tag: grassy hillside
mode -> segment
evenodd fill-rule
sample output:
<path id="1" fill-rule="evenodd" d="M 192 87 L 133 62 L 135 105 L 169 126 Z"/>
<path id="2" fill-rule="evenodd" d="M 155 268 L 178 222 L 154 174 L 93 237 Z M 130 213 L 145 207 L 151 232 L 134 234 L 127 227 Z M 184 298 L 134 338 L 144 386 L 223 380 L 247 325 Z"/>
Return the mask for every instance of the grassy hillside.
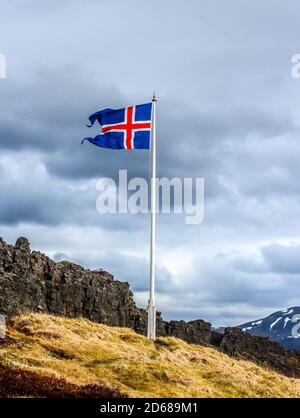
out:
<path id="1" fill-rule="evenodd" d="M 47 396 L 52 383 L 53 395 L 66 387 L 70 396 L 78 391 L 87 397 L 89 393 L 95 396 L 101 396 L 98 388 L 114 388 L 126 395 L 140 397 L 300 397 L 300 380 L 290 379 L 246 361 L 233 359 L 211 348 L 190 345 L 175 338 L 158 338 L 154 343 L 126 328 L 114 328 L 98 324 L 82 319 L 71 319 L 35 314 L 30 314 L 15 319 L 8 331 L 8 339 L 0 341 L 0 396 L 33 395 Z M 112 395 L 118 395 L 119 391 L 112 391 Z M 18 387 L 27 386 L 18 392 Z M 36 389 L 46 387 L 45 391 Z M 29 383 L 32 389 L 28 388 Z"/>

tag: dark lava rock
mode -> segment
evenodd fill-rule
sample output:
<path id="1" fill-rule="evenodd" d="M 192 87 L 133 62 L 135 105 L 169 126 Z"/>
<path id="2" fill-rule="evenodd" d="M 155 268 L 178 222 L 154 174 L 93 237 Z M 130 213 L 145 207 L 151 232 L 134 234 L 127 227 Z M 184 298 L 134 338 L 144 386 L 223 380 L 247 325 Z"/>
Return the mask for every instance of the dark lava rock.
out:
<path id="1" fill-rule="evenodd" d="M 102 323 L 113 326 L 128 327 L 145 336 L 147 325 L 147 313 L 145 309 L 138 308 L 135 303 L 128 283 L 117 280 L 106 271 L 91 271 L 69 261 L 55 262 L 45 255 L 36 251 L 31 251 L 28 240 L 23 237 L 19 237 L 15 246 L 6 244 L 0 237 L 0 313 L 10 317 L 28 312 L 36 312 L 71 317 L 83 317 L 95 322 Z M 231 356 L 250 360 L 276 370 L 289 376 L 300 377 L 300 352 L 285 349 L 280 344 L 270 341 L 264 337 L 251 336 L 237 328 L 226 328 L 223 334 L 211 330 L 211 324 L 202 320 L 186 321 L 164 321 L 157 312 L 157 335 L 178 337 L 190 343 L 205 345 L 211 345 Z"/>
<path id="2" fill-rule="evenodd" d="M 219 347 L 225 353 L 231 356 L 249 360 L 259 364 L 276 370 L 290 377 L 300 377 L 300 353 L 297 351 L 287 350 L 281 345 L 268 339 L 269 338 L 258 336 L 253 336 L 244 332 L 238 328 L 226 328 L 221 340 Z"/>
<path id="3" fill-rule="evenodd" d="M 146 334 L 147 320 L 146 310 L 138 308 L 135 303 L 128 283 L 119 281 L 106 271 L 91 271 L 69 261 L 55 262 L 45 255 L 36 251 L 31 251 L 28 240 L 21 236 L 17 241 L 15 246 L 7 245 L 0 237 L 0 313 L 9 317 L 28 312 L 35 312 L 59 315 L 69 317 L 83 317 L 93 321 L 113 326 L 129 327 L 141 334 Z M 160 313 L 157 313 L 157 335 L 162 336 L 175 336 L 190 342 L 202 344 L 208 344 L 210 339 L 210 324 L 201 320 L 188 322 L 180 321 L 167 322 L 162 320 Z"/>

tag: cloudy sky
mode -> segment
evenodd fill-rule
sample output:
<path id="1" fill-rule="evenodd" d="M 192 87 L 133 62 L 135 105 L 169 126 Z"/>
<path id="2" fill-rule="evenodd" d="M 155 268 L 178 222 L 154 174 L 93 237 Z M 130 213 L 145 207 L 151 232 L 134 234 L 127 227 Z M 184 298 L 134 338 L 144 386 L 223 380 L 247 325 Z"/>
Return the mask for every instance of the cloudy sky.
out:
<path id="1" fill-rule="evenodd" d="M 201 225 L 187 225 L 179 215 L 158 215 L 157 257 L 157 304 L 164 317 L 170 319 L 187 319 L 203 318 L 217 325 L 233 325 L 267 315 L 273 311 L 300 304 L 300 109 L 300 81 L 291 77 L 292 56 L 300 51 L 299 1 L 266 1 L 166 0 L 79 0 L 51 1 L 11 0 L 1 5 L 0 24 L 0 53 L 6 56 L 8 78 L 0 80 L 0 234 L 10 244 L 20 235 L 28 237 L 32 246 L 57 259 L 67 258 L 90 268 L 103 268 L 131 284 L 138 306 L 146 306 L 148 285 L 149 215 L 100 215 L 95 210 L 97 180 L 102 177 L 117 177 L 119 169 L 127 169 L 130 176 L 148 177 L 150 155 L 145 151 L 128 152 L 103 150 L 87 143 L 80 145 L 81 138 L 90 134 L 85 125 L 88 115 L 103 107 L 116 108 L 149 101 L 154 89 L 158 97 L 158 176 L 205 177 L 205 219 Z"/>

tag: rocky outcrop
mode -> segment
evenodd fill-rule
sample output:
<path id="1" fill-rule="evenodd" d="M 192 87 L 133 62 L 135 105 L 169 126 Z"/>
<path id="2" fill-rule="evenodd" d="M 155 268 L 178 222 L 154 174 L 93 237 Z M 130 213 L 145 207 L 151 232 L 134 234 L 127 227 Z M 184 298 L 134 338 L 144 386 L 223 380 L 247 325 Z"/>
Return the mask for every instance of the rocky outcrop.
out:
<path id="1" fill-rule="evenodd" d="M 9 317 L 27 312 L 36 312 L 61 315 L 69 317 L 77 317 L 81 316 L 96 322 L 114 326 L 129 327 L 142 334 L 146 334 L 147 315 L 146 311 L 137 307 L 128 283 L 116 280 L 112 275 L 104 271 L 91 271 L 80 266 L 66 261 L 60 262 L 55 262 L 45 255 L 39 252 L 30 250 L 29 242 L 26 238 L 20 237 L 14 246 L 8 245 L 0 238 L 0 313 Z M 162 320 L 159 312 L 157 318 L 157 333 L 161 336 L 176 336 L 190 342 L 205 344 L 209 344 L 210 336 L 210 324 L 201 320 L 188 322 L 180 321 L 167 322 Z"/>
<path id="2" fill-rule="evenodd" d="M 28 312 L 35 312 L 59 315 L 69 317 L 83 317 L 93 321 L 113 326 L 128 327 L 141 334 L 146 334 L 147 314 L 145 310 L 137 307 L 128 283 L 116 280 L 112 275 L 104 271 L 92 271 L 70 262 L 55 262 L 45 255 L 36 251 L 31 251 L 28 240 L 21 236 L 14 246 L 6 244 L 0 237 L 0 313 L 9 317 Z M 210 324 L 202 320 L 188 321 L 164 321 L 158 312 L 157 317 L 157 335 L 178 337 L 190 343 L 205 345 L 211 345 L 231 356 L 247 359 L 277 370 L 289 376 L 300 377 L 300 353 L 285 349 L 280 345 L 263 337 L 255 337 L 243 332 L 237 328 L 226 328 L 224 334 L 213 331 Z"/>
<path id="3" fill-rule="evenodd" d="M 223 334 L 213 331 L 211 338 L 211 343 L 217 347 L 223 352 L 231 356 L 249 360 L 256 363 L 276 370 L 290 377 L 300 377 L 300 354 L 298 351 L 286 350 L 284 347 L 277 343 L 269 340 L 268 338 L 259 336 L 253 336 L 245 332 L 238 328 L 226 328 Z"/>
<path id="4" fill-rule="evenodd" d="M 199 336 L 201 336 L 201 344 L 209 345 L 211 337 L 211 324 L 202 320 L 195 320 L 190 322 L 180 321 L 174 321 L 166 322 L 164 327 L 164 331 L 166 336 L 172 336 L 183 339 L 189 343 L 199 344 Z"/>
<path id="5" fill-rule="evenodd" d="M 57 314 L 72 317 L 82 316 L 97 322 L 106 323 L 110 325 L 135 327 L 143 329 L 145 325 L 146 314 L 135 306 L 132 293 L 127 283 L 115 280 L 111 274 L 103 271 L 90 271 L 70 262 L 55 262 L 45 255 L 35 251 L 31 252 L 27 238 L 19 238 L 14 246 L 6 245 L 1 239 L 0 246 L 0 313 L 10 316 L 30 311 L 53 314 Z"/>

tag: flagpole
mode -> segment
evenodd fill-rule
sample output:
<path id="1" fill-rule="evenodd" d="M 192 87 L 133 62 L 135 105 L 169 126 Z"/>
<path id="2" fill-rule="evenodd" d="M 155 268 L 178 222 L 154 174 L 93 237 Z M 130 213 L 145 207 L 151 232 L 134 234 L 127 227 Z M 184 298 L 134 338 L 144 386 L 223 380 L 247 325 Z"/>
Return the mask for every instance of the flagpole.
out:
<path id="1" fill-rule="evenodd" d="M 156 231 L 156 99 L 155 94 L 153 94 L 152 103 L 152 118 L 151 141 L 151 223 L 150 246 L 150 288 L 148 306 L 148 314 L 147 335 L 150 340 L 155 340 L 156 336 L 156 318 L 155 295 L 155 253 Z"/>

